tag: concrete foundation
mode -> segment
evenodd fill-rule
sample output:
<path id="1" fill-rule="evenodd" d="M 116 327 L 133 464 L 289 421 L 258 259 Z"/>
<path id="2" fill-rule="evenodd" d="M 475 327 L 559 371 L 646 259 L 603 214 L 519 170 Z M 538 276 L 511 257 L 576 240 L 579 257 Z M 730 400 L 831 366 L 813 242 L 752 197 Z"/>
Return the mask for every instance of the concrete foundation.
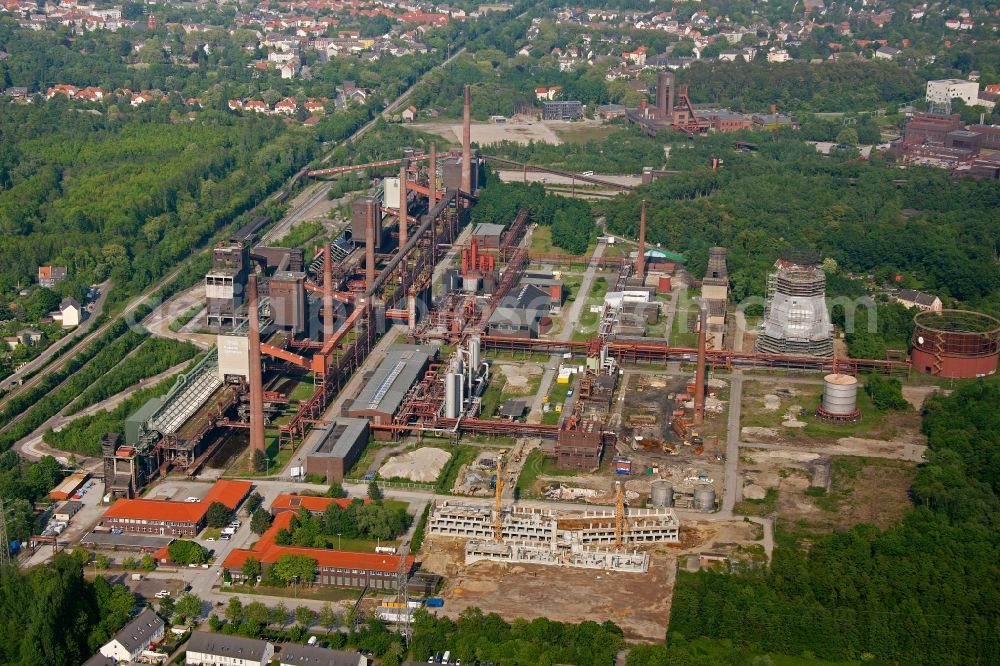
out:
<path id="1" fill-rule="evenodd" d="M 615 514 L 612 509 L 561 514 L 548 510 L 519 507 L 503 508 L 501 518 L 501 543 L 494 542 L 494 511 L 491 507 L 445 502 L 434 503 L 428 522 L 428 532 L 433 535 L 467 538 L 466 563 L 482 560 L 517 562 L 629 571 L 645 571 L 648 566 L 648 557 L 646 553 L 607 551 L 598 548 L 612 546 L 615 542 Z M 626 515 L 626 527 L 621 541 L 626 544 L 655 543 L 679 543 L 679 521 L 671 508 L 660 507 L 647 509 L 628 509 Z"/>
<path id="2" fill-rule="evenodd" d="M 465 564 L 472 564 L 479 561 L 491 561 L 524 564 L 533 564 L 606 570 L 637 573 L 644 573 L 648 571 L 649 561 L 649 553 L 631 552 L 619 552 L 607 550 L 587 549 L 553 549 L 527 544 L 500 543 L 471 540 L 466 544 L 465 555 Z"/>

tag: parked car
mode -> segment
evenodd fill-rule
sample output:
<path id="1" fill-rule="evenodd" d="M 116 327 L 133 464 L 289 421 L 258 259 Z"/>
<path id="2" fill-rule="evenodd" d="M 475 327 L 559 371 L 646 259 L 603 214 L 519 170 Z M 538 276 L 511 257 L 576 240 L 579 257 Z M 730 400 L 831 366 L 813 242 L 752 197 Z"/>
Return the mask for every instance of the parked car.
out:
<path id="1" fill-rule="evenodd" d="M 161 599 L 166 598 L 171 596 L 169 592 L 166 590 L 162 590 L 154 594 L 155 598 Z"/>

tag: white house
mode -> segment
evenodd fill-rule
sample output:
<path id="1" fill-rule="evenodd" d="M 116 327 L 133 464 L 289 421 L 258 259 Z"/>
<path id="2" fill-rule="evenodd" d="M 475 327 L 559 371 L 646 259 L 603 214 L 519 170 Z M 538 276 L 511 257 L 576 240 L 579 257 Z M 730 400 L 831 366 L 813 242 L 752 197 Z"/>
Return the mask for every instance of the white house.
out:
<path id="1" fill-rule="evenodd" d="M 791 59 L 789 52 L 784 49 L 778 49 L 772 50 L 767 54 L 767 62 L 772 63 L 781 63 L 790 61 Z"/>
<path id="2" fill-rule="evenodd" d="M 251 639 L 233 635 L 216 634 L 208 632 L 194 631 L 188 641 L 186 653 L 186 664 L 201 666 L 266 666 L 274 656 L 274 645 L 264 640 Z"/>
<path id="3" fill-rule="evenodd" d="M 874 52 L 874 56 L 876 59 L 887 60 L 892 60 L 902 53 L 901 49 L 889 46 L 882 46 Z"/>
<path id="4" fill-rule="evenodd" d="M 151 644 L 164 636 L 165 622 L 152 609 L 146 608 L 115 635 L 113 639 L 100 648 L 99 653 L 105 657 L 114 659 L 120 662 L 134 662 Z"/>
<path id="5" fill-rule="evenodd" d="M 403 110 L 402 114 L 402 120 L 404 121 L 411 122 L 416 118 L 417 110 L 414 106 L 410 106 Z"/>
<path id="6" fill-rule="evenodd" d="M 979 83 L 958 79 L 945 79 L 941 80 L 931 80 L 926 83 L 926 102 L 944 104 L 954 98 L 960 98 L 968 105 L 977 105 L 979 95 Z"/>
<path id="7" fill-rule="evenodd" d="M 81 306 L 72 298 L 64 298 L 59 307 L 59 311 L 61 318 L 62 328 L 68 328 L 75 327 L 80 324 L 81 316 Z"/>

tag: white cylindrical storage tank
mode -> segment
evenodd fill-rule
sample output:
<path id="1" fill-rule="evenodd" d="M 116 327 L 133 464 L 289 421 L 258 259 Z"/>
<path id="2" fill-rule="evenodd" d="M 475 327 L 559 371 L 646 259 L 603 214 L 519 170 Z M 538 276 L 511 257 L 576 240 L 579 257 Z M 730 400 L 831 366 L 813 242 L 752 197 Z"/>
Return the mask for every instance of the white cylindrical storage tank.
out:
<path id="1" fill-rule="evenodd" d="M 709 484 L 699 484 L 694 491 L 694 508 L 703 511 L 713 511 L 715 508 L 715 492 L 714 487 Z"/>
<path id="2" fill-rule="evenodd" d="M 671 484 L 667 481 L 662 479 L 651 482 L 651 493 L 650 504 L 654 507 L 671 507 L 673 504 L 673 489 Z"/>
<path id="3" fill-rule="evenodd" d="M 458 418 L 458 407 L 461 399 L 456 396 L 455 391 L 456 384 L 455 379 L 456 375 L 450 372 L 445 375 L 445 418 Z"/>
<path id="4" fill-rule="evenodd" d="M 858 382 L 856 377 L 849 375 L 836 373 L 825 375 L 822 402 L 822 410 L 830 414 L 843 415 L 853 414 L 857 408 L 857 396 Z"/>
<path id="5" fill-rule="evenodd" d="M 480 364 L 481 348 L 481 339 L 479 335 L 472 335 L 469 340 L 468 346 L 470 358 L 470 364 L 473 372 L 478 372 Z"/>

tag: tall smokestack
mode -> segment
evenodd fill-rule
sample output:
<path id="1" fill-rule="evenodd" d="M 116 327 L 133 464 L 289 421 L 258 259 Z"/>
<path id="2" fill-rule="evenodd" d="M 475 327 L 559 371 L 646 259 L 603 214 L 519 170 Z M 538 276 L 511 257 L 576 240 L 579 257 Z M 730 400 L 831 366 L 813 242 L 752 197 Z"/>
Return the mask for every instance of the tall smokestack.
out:
<path id="1" fill-rule="evenodd" d="M 464 89 L 463 122 L 461 190 L 467 193 L 471 193 L 471 99 L 470 86 L 465 84 Z"/>
<path id="2" fill-rule="evenodd" d="M 249 334 L 248 338 L 249 354 L 250 414 L 250 449 L 264 452 L 265 446 L 264 437 L 264 414 L 260 330 L 257 281 L 256 275 L 251 274 L 248 279 L 248 296 Z"/>
<path id="3" fill-rule="evenodd" d="M 700 307 L 697 359 L 693 425 L 701 425 L 704 421 L 706 382 L 706 346 L 707 306 L 703 302 Z"/>
<path id="4" fill-rule="evenodd" d="M 437 204 L 437 183 L 436 146 L 436 142 L 431 142 L 428 180 L 429 194 L 429 203 L 428 210 L 432 209 Z"/>
<path id="5" fill-rule="evenodd" d="M 328 341 L 333 337 L 334 331 L 334 327 L 333 298 L 332 294 L 333 288 L 333 262 L 330 243 L 324 243 L 324 250 L 323 281 L 323 336 L 324 342 Z"/>
<path id="6" fill-rule="evenodd" d="M 646 200 L 643 198 L 641 206 L 640 227 L 639 232 L 638 249 L 635 266 L 637 274 L 640 280 L 640 284 L 644 284 L 645 280 L 645 242 L 646 220 Z"/>
<path id="7" fill-rule="evenodd" d="M 407 172 L 410 161 L 404 158 L 401 164 L 400 173 L 400 192 L 399 215 L 399 248 L 402 249 L 406 244 L 408 240 L 407 195 Z"/>
<path id="8" fill-rule="evenodd" d="M 667 82 L 667 72 L 660 72 L 657 76 L 656 105 L 657 111 L 657 117 L 661 119 L 666 118 L 667 114 L 667 92 L 669 85 Z"/>
<path id="9" fill-rule="evenodd" d="M 409 289 L 407 302 L 408 328 L 409 332 L 413 332 L 416 327 L 416 296 L 415 291 L 412 287 Z"/>
<path id="10" fill-rule="evenodd" d="M 366 242 L 365 257 L 366 279 L 366 288 L 370 288 L 374 284 L 375 272 L 375 217 L 373 204 L 366 206 Z"/>

